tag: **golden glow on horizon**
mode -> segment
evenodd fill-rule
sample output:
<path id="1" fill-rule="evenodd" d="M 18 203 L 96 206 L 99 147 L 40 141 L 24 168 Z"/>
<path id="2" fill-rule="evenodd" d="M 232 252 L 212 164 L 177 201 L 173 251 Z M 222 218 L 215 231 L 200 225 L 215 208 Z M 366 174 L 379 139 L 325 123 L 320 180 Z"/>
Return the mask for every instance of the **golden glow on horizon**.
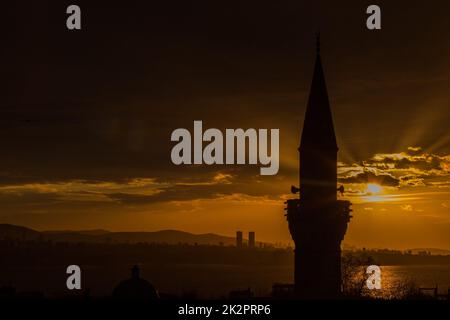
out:
<path id="1" fill-rule="evenodd" d="M 384 197 L 380 196 L 367 196 L 363 198 L 368 202 L 378 202 L 387 201 Z"/>
<path id="2" fill-rule="evenodd" d="M 377 194 L 381 192 L 382 191 L 382 187 L 380 185 L 376 184 L 369 183 L 367 186 L 366 191 L 367 194 Z"/>
<path id="3" fill-rule="evenodd" d="M 386 201 L 386 200 L 385 196 L 381 195 L 382 191 L 384 191 L 384 188 L 378 184 L 372 183 L 368 183 L 364 191 L 365 195 L 361 197 L 364 201 L 365 202 L 379 202 Z"/>

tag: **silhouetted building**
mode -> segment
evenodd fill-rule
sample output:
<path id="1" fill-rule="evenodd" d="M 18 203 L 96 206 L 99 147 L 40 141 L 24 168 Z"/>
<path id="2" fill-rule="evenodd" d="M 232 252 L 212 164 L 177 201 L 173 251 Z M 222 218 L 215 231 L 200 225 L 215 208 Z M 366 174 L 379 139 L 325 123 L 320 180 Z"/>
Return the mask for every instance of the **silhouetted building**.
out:
<path id="1" fill-rule="evenodd" d="M 159 297 L 157 290 L 147 281 L 141 278 L 140 277 L 140 272 L 139 267 L 135 265 L 132 269 L 131 278 L 124 281 L 118 284 L 115 288 L 113 292 L 113 297 L 120 299 L 148 300 L 154 299 L 158 299 Z"/>
<path id="2" fill-rule="evenodd" d="M 250 248 L 254 248 L 255 246 L 255 232 L 251 231 L 250 230 L 248 237 L 249 237 L 248 240 L 248 247 Z"/>
<path id="3" fill-rule="evenodd" d="M 229 299 L 233 300 L 240 299 L 249 299 L 253 297 L 254 295 L 250 288 L 249 288 L 245 290 L 236 290 L 230 291 L 229 295 Z"/>
<path id="4" fill-rule="evenodd" d="M 278 283 L 274 283 L 272 287 L 272 297 L 275 298 L 290 298 L 293 296 L 294 292 L 294 285 L 290 284 Z"/>
<path id="5" fill-rule="evenodd" d="M 238 247 L 239 248 L 243 246 L 243 235 L 242 231 L 237 231 L 236 234 L 236 247 Z"/>
<path id="6" fill-rule="evenodd" d="M 16 294 L 16 290 L 12 285 L 8 284 L 8 285 L 0 287 L 0 299 L 10 298 L 14 298 Z"/>
<path id="7" fill-rule="evenodd" d="M 340 245 L 346 232 L 348 223 L 350 219 L 350 201 L 337 200 L 337 144 L 321 60 L 319 39 L 317 39 L 317 54 L 299 149 L 299 166 L 300 188 L 292 187 L 292 193 L 300 192 L 300 199 L 287 200 L 287 218 L 291 235 L 295 243 L 295 294 L 300 297 L 311 298 L 334 298 L 339 296 L 341 292 L 341 250 Z"/>

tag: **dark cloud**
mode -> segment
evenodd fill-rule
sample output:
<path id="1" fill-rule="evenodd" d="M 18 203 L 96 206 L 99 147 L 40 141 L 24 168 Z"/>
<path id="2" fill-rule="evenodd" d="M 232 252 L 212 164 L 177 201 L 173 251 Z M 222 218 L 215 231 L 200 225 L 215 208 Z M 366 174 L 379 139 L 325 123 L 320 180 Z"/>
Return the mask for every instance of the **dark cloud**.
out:
<path id="1" fill-rule="evenodd" d="M 41 193 L 33 191 L 23 191 L 19 192 L 13 193 L 9 192 L 7 193 L 0 192 L 0 201 L 3 209 L 14 207 L 46 206 L 50 206 L 55 203 L 62 202 L 61 194 L 54 192 Z"/>
<path id="2" fill-rule="evenodd" d="M 400 156 L 397 154 L 389 154 L 377 155 L 373 158 L 367 161 L 364 161 L 364 165 L 384 168 L 405 169 L 417 169 L 423 171 L 438 170 L 442 170 L 441 165 L 444 160 L 441 156 L 433 154 L 423 153 L 417 151 L 412 155 L 408 155 L 408 153 L 400 154 Z"/>
<path id="3" fill-rule="evenodd" d="M 199 200 L 219 198 L 224 196 L 228 196 L 239 193 L 249 196 L 260 197 L 266 197 L 269 199 L 280 199 L 283 191 L 279 187 L 271 187 L 266 184 L 254 188 L 255 181 L 243 181 L 232 183 L 216 183 L 206 182 L 203 184 L 190 184 L 174 185 L 164 188 L 158 189 L 155 193 L 147 195 L 143 194 L 127 193 L 113 193 L 103 194 L 107 197 L 124 204 L 139 205 L 175 201 L 184 201 Z"/>
<path id="4" fill-rule="evenodd" d="M 78 179 L 118 181 L 135 177 L 149 177 L 172 180 L 182 176 L 210 173 L 218 168 L 204 166 L 200 169 L 175 168 L 170 161 L 170 132 L 179 127 L 190 127 L 194 119 L 203 119 L 206 126 L 219 128 L 256 127 L 281 129 L 281 158 L 295 155 L 314 62 L 314 37 L 319 25 L 322 33 L 322 53 L 342 158 L 349 154 L 363 160 L 378 150 L 389 152 L 385 138 L 373 132 L 384 132 L 391 137 L 405 134 L 398 124 L 419 117 L 429 94 L 437 98 L 447 94 L 448 80 L 442 78 L 441 64 L 448 56 L 449 43 L 436 37 L 448 22 L 444 9 L 449 3 L 442 1 L 426 8 L 406 1 L 382 1 L 384 30 L 376 33 L 365 31 L 364 22 L 366 4 L 353 0 L 345 7 L 328 0 L 317 5 L 314 1 L 177 1 L 133 2 L 124 6 L 108 1 L 80 1 L 83 15 L 83 29 L 79 32 L 68 32 L 65 27 L 65 10 L 70 1 L 40 1 L 36 4 L 19 2 L 3 9 L 13 18 L 6 32 L 2 57 L 6 62 L 1 78 L 5 93 L 0 116 L 0 133 L 3 138 L 0 166 L 8 174 L 0 182 L 4 184 Z M 438 103 L 425 109 L 426 114 L 440 114 L 436 122 L 419 143 L 426 146 L 447 133 L 448 113 L 441 112 L 445 106 Z M 405 160 L 397 165 L 404 168 L 410 164 Z M 412 14 L 403 14 L 406 6 Z M 413 17 L 422 16 L 420 23 Z"/>
<path id="5" fill-rule="evenodd" d="M 387 174 L 380 174 L 378 175 L 368 170 L 364 170 L 366 171 L 350 176 L 345 177 L 341 177 L 337 180 L 342 183 L 374 183 L 385 186 L 391 186 L 395 187 L 399 186 L 400 180 L 391 175 Z"/>
<path id="6" fill-rule="evenodd" d="M 450 164 L 450 160 L 449 155 L 443 154 L 433 154 L 425 152 L 421 147 L 410 147 L 403 152 L 376 154 L 369 159 L 362 161 L 362 165 L 354 164 L 351 167 L 343 163 L 339 164 L 339 181 L 345 183 L 376 183 L 391 186 L 407 187 L 430 186 L 439 186 L 443 187 L 443 180 L 448 179 Z"/>

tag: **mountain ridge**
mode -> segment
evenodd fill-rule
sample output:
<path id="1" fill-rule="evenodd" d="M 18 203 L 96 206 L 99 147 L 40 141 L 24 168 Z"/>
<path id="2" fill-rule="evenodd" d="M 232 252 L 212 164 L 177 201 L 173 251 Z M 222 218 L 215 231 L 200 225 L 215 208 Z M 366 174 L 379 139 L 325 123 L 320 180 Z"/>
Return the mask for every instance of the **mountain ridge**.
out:
<path id="1" fill-rule="evenodd" d="M 136 232 L 130 231 L 126 231 L 114 232 L 102 229 L 84 230 L 62 230 L 40 231 L 25 227 L 9 224 L 0 224 L 0 239 L 7 238 L 17 240 L 49 240 L 57 242 L 101 242 L 124 243 L 137 243 L 141 242 L 156 243 L 179 244 L 177 243 L 199 244 L 230 245 L 235 244 L 235 238 L 211 233 L 196 234 L 172 229 L 153 231 L 140 231 Z"/>

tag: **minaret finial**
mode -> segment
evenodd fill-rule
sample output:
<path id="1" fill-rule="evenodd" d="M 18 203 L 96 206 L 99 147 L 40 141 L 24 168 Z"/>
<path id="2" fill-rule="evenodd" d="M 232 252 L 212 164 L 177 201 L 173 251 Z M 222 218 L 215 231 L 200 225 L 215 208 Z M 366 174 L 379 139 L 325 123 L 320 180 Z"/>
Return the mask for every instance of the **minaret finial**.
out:
<path id="1" fill-rule="evenodd" d="M 316 36 L 316 52 L 318 56 L 320 53 L 320 32 L 318 32 Z"/>

